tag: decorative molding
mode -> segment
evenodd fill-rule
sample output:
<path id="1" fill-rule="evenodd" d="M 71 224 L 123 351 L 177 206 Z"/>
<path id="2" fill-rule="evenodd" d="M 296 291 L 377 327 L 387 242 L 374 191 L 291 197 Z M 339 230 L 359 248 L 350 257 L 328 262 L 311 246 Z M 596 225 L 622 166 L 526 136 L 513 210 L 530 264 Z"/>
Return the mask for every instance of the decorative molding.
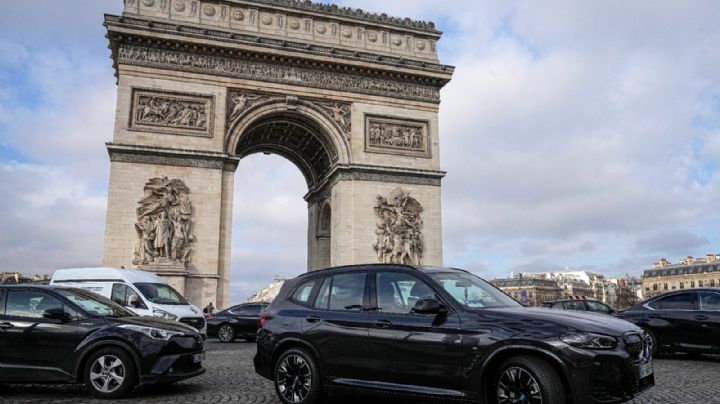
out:
<path id="1" fill-rule="evenodd" d="M 143 164 L 161 165 L 198 168 L 217 169 L 228 171 L 236 171 L 239 159 L 223 154 L 214 154 L 198 153 L 191 151 L 171 149 L 161 149 L 148 147 L 134 146 L 128 146 L 109 144 L 107 146 L 111 162 L 117 162 Z"/>
<path id="2" fill-rule="evenodd" d="M 365 151 L 367 152 L 402 155 L 416 157 L 421 157 L 430 158 L 431 154 L 429 132 L 429 122 L 409 119 L 370 115 L 365 115 Z"/>
<path id="3" fill-rule="evenodd" d="M 174 70 L 204 74 L 215 75 L 299 86 L 342 91 L 438 103 L 440 99 L 439 88 L 435 86 L 336 71 L 323 70 L 305 67 L 235 58 L 130 45 L 121 45 L 118 51 L 117 62 L 123 64 Z"/>
<path id="4" fill-rule="evenodd" d="M 421 265 L 424 248 L 424 244 L 422 232 L 423 221 L 420 215 L 424 210 L 422 205 L 408 193 L 398 187 L 386 197 L 378 195 L 376 204 L 374 208 L 376 217 L 376 241 L 373 246 L 378 258 L 378 262 L 387 264 L 392 263 L 396 264 Z"/>
<path id="5" fill-rule="evenodd" d="M 210 96 L 146 89 L 133 88 L 129 124 L 129 130 L 162 133 L 166 134 L 208 137 L 213 137 L 214 105 L 214 97 Z"/>
<path id="6" fill-rule="evenodd" d="M 192 231 L 193 208 L 190 199 L 190 190 L 182 180 L 165 177 L 151 178 L 145 185 L 143 196 L 136 211 L 137 215 L 137 220 L 134 226 L 138 237 L 134 251 L 133 264 L 158 271 L 181 271 L 185 269 L 185 264 L 190 263 L 193 250 L 190 245 L 197 240 Z"/>

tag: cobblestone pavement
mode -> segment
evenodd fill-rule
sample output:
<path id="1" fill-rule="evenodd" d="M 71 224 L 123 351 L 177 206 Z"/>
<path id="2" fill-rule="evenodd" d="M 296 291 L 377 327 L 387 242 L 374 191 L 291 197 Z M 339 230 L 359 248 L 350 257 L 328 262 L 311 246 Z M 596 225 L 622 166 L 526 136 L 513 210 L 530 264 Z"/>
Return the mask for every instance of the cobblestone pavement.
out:
<path id="1" fill-rule="evenodd" d="M 154 403 L 201 403 L 205 404 L 229 402 L 234 403 L 261 403 L 280 404 L 276 397 L 272 384 L 256 375 L 251 367 L 256 345 L 247 343 L 221 344 L 210 341 L 207 346 L 207 372 L 200 377 L 169 386 L 140 388 L 133 392 L 130 398 L 122 401 L 135 404 Z M 657 359 L 655 363 L 656 386 L 630 403 L 637 404 L 652 403 L 677 404 L 720 403 L 720 358 L 704 358 L 691 360 L 680 355 Z M 0 403 L 88 403 L 107 404 L 107 401 L 93 400 L 80 385 L 0 385 Z M 372 396 L 345 396 L 332 398 L 325 404 L 358 404 L 370 402 L 377 404 L 383 402 L 423 404 L 417 400 L 400 401 L 396 400 L 381 400 Z"/>

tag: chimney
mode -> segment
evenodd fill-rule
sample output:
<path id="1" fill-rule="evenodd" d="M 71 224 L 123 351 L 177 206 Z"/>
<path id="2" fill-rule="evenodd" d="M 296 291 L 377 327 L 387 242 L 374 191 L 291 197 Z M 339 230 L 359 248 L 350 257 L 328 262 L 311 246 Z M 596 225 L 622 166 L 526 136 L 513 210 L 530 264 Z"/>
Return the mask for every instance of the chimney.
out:
<path id="1" fill-rule="evenodd" d="M 668 265 L 669 265 L 669 261 L 665 258 L 662 258 L 659 263 L 659 267 L 662 268 L 663 268 Z"/>
<path id="2" fill-rule="evenodd" d="M 716 258 L 715 255 L 709 252 L 706 255 L 706 262 L 709 263 L 715 261 Z"/>
<path id="3" fill-rule="evenodd" d="M 689 265 L 692 264 L 693 264 L 693 258 L 692 256 L 688 256 L 686 261 L 685 263 Z"/>

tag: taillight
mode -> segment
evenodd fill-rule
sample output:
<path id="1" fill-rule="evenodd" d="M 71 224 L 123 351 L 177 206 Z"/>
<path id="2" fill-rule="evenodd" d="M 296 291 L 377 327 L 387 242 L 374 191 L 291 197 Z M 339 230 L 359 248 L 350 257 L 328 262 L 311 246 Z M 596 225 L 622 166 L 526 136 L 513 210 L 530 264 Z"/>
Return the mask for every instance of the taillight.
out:
<path id="1" fill-rule="evenodd" d="M 211 315 L 206 315 L 205 318 L 206 316 L 206 321 L 210 321 L 215 319 L 215 317 Z"/>
<path id="2" fill-rule="evenodd" d="M 261 317 L 260 315 L 259 321 L 260 327 L 264 327 L 265 323 L 270 319 L 270 316 L 266 315 L 262 315 Z"/>

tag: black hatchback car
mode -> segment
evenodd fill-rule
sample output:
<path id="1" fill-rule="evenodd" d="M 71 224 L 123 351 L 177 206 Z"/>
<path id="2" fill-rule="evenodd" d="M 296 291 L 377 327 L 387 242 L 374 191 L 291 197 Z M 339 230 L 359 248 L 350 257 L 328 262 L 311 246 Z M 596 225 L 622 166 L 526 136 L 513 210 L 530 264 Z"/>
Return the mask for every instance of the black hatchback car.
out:
<path id="1" fill-rule="evenodd" d="M 122 397 L 138 384 L 169 383 L 203 374 L 204 345 L 200 334 L 192 327 L 173 321 L 138 316 L 110 300 L 90 292 L 78 289 L 21 285 L 23 286 L 0 286 L 0 383 L 84 383 L 91 393 L 100 398 L 113 399 Z"/>
<path id="2" fill-rule="evenodd" d="M 329 269 L 305 274 L 285 284 L 277 298 L 262 315 L 254 362 L 256 373 L 274 382 L 278 396 L 285 404 L 316 404 L 327 390 L 348 388 L 395 394 L 409 394 L 451 399 L 499 403 L 605 403 L 626 401 L 654 384 L 650 340 L 641 329 L 630 323 L 604 315 L 524 307 L 487 282 L 463 270 L 440 268 L 423 268 L 395 265 L 370 265 Z"/>
<path id="3" fill-rule="evenodd" d="M 700 354 L 707 353 L 720 353 L 720 288 L 703 288 L 671 292 L 651 298 L 615 315 L 631 322 L 644 329 L 654 341 L 655 353 L 659 350 L 669 352 L 684 352 Z"/>
<path id="4" fill-rule="evenodd" d="M 232 342 L 238 337 L 242 338 L 249 342 L 255 341 L 257 332 L 259 328 L 259 322 L 260 314 L 268 307 L 269 303 L 249 303 L 235 306 L 206 317 L 207 321 L 207 333 L 209 337 L 217 337 L 220 342 Z"/>

